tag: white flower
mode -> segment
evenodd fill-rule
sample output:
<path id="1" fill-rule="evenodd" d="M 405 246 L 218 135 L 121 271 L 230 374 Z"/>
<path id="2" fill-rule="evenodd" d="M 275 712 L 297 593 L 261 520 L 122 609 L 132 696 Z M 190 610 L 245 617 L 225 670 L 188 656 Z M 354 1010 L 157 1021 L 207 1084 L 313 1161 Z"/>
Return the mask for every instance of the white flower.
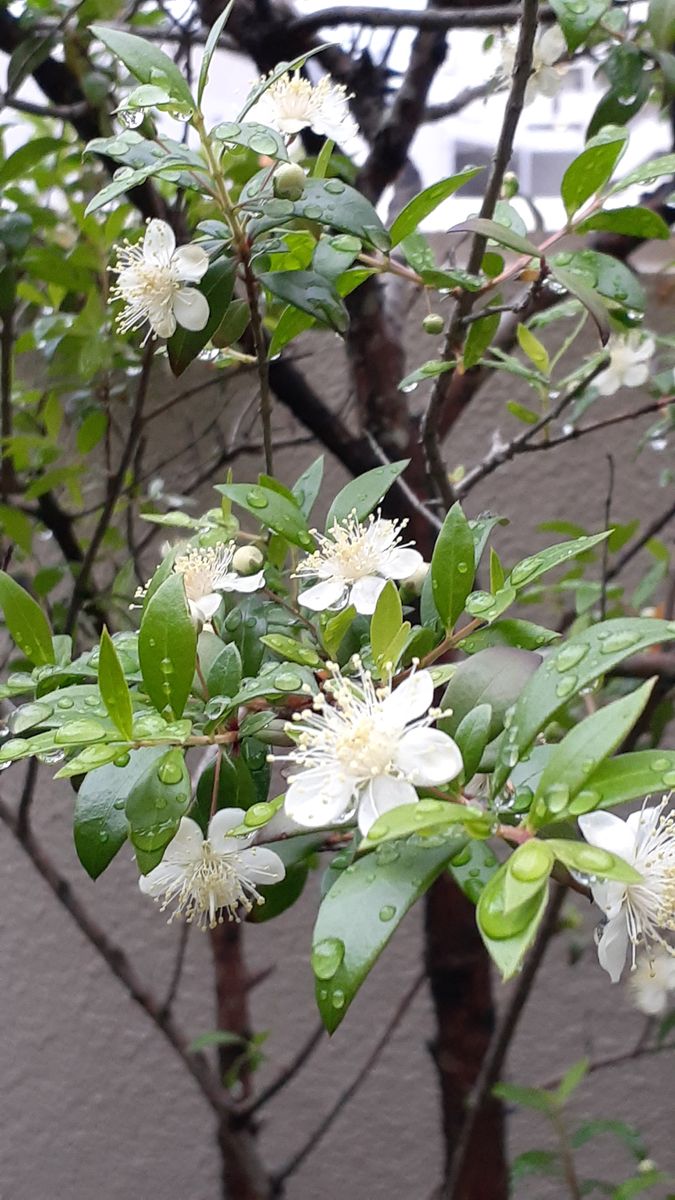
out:
<path id="1" fill-rule="evenodd" d="M 419 570 L 424 561 L 420 552 L 401 544 L 401 531 L 406 523 L 387 520 L 379 516 L 370 516 L 367 523 L 360 523 L 354 515 L 339 523 L 335 523 L 326 535 L 314 533 L 320 548 L 300 562 L 296 573 L 297 577 L 318 577 L 319 582 L 300 594 L 299 600 L 302 605 L 315 611 L 344 608 L 351 603 L 361 615 L 374 613 L 379 595 L 388 579 L 403 580 Z"/>
<path id="2" fill-rule="evenodd" d="M 258 122 L 284 135 L 294 136 L 308 126 L 316 133 L 339 143 L 353 138 L 359 129 L 349 113 L 348 96 L 345 87 L 335 83 L 325 74 L 316 86 L 297 72 L 287 72 L 269 86 L 248 112 L 246 120 Z"/>
<path id="3" fill-rule="evenodd" d="M 202 293 L 188 284 L 199 283 L 208 268 L 209 257 L 201 247 L 194 245 L 176 247 L 175 236 L 170 226 L 162 220 L 152 219 L 148 223 L 144 237 L 134 245 L 127 243 L 117 248 L 117 264 L 112 270 L 118 275 L 117 283 L 111 291 L 111 299 L 124 301 L 125 305 L 117 320 L 118 328 L 123 333 L 141 326 L 147 321 L 150 326 L 149 337 L 153 332 L 157 337 L 169 338 L 175 331 L 177 324 L 191 331 L 199 331 L 205 327 L 209 318 L 209 305 Z"/>
<path id="4" fill-rule="evenodd" d="M 525 95 L 525 104 L 531 103 L 539 94 L 552 99 L 559 91 L 567 67 L 561 64 L 555 65 L 566 52 L 566 43 L 564 35 L 559 25 L 555 24 L 544 31 L 539 33 L 534 43 L 532 67 Z M 517 35 L 511 34 L 502 42 L 502 58 L 501 73 L 506 78 L 510 78 L 513 72 L 516 57 Z"/>
<path id="5" fill-rule="evenodd" d="M 254 904 L 265 902 L 256 888 L 281 881 L 285 875 L 285 868 L 279 856 L 267 847 L 249 845 L 254 833 L 246 837 L 228 837 L 229 831 L 241 824 L 244 818 L 244 809 L 221 809 L 211 818 L 206 839 L 197 823 L 190 818 L 182 817 L 177 833 L 166 849 L 161 863 L 138 881 L 141 891 L 157 900 L 163 897 L 162 911 L 175 900 L 173 916 L 180 915 L 189 923 L 195 922 L 204 929 L 222 923 L 226 911 L 229 920 L 239 920 L 238 909 L 250 912 Z"/>
<path id="6" fill-rule="evenodd" d="M 607 348 L 610 355 L 609 365 L 595 379 L 594 386 L 601 395 L 608 396 L 613 394 L 622 387 L 637 387 L 645 384 L 649 377 L 649 361 L 655 353 L 655 342 L 649 337 L 643 339 L 639 330 L 633 330 L 626 335 L 614 335 L 610 338 Z"/>
<path id="7" fill-rule="evenodd" d="M 235 553 L 235 542 L 229 542 L 207 547 L 192 548 L 175 559 L 173 570 L 183 577 L 188 604 L 193 618 L 203 622 L 210 620 L 221 604 L 221 591 L 245 593 L 250 593 L 264 586 L 264 574 L 262 570 L 253 575 L 241 576 L 231 569 Z"/>
<path id="8" fill-rule="evenodd" d="M 586 840 L 592 845 L 617 855 L 633 866 L 642 876 L 641 883 L 627 884 L 614 881 L 598 882 L 592 885 L 593 899 L 607 917 L 598 945 L 599 961 L 615 983 L 620 978 L 629 950 L 634 968 L 638 946 L 644 946 L 648 952 L 655 943 L 669 950 L 660 930 L 675 931 L 675 828 L 672 814 L 665 812 L 665 802 L 631 814 L 625 821 L 611 812 L 597 811 L 579 817 L 579 825 Z"/>
<path id="9" fill-rule="evenodd" d="M 630 975 L 629 982 L 635 1006 L 642 1012 L 650 1016 L 661 1016 L 667 1011 L 669 993 L 675 991 L 675 959 L 665 949 L 657 949 L 641 956 L 635 969 Z"/>
<path id="10" fill-rule="evenodd" d="M 297 747 L 281 758 L 301 768 L 290 776 L 284 809 L 292 820 L 305 827 L 322 827 L 347 820 L 357 807 L 359 829 L 365 835 L 377 818 L 390 809 L 418 801 L 416 786 L 438 786 L 454 779 L 463 767 L 460 751 L 451 736 L 429 727 L 436 716 L 429 711 L 433 698 L 433 680 L 428 670 L 414 673 L 392 691 L 391 683 L 376 689 L 369 673 L 361 670 L 357 678 L 344 678 L 338 667 L 332 666 L 333 679 L 325 686 L 328 697 L 321 695 L 314 700 L 315 711 L 297 715 L 301 718 L 288 732 L 297 739 Z"/>

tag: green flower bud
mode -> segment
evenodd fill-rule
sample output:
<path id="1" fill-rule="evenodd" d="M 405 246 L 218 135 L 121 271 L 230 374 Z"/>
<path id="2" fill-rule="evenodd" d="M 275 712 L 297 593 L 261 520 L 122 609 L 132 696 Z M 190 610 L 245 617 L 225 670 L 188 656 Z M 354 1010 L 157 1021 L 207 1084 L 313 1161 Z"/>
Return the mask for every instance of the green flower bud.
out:
<path id="1" fill-rule="evenodd" d="M 512 198 L 519 193 L 519 181 L 517 176 L 512 172 L 506 172 L 503 179 L 502 188 L 502 196 L 507 200 Z"/>
<path id="2" fill-rule="evenodd" d="M 273 176 L 273 190 L 276 197 L 295 201 L 301 198 L 304 191 L 306 180 L 305 172 L 300 165 L 292 163 L 279 165 Z"/>
<path id="3" fill-rule="evenodd" d="M 234 554 L 232 562 L 232 567 L 236 573 L 245 576 L 253 575 L 260 570 L 264 562 L 264 558 L 261 552 L 257 547 L 251 546 L 245 546 L 237 549 Z"/>
<path id="4" fill-rule="evenodd" d="M 437 313 L 429 313 L 423 319 L 422 324 L 424 331 L 429 334 L 434 335 L 441 333 L 444 329 L 445 321 L 441 314 Z"/>

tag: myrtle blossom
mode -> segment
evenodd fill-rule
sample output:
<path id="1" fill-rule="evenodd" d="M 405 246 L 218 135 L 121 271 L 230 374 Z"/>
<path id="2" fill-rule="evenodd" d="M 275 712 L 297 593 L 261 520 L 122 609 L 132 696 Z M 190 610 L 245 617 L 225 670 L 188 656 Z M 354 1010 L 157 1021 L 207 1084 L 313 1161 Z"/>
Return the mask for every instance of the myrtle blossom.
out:
<path id="1" fill-rule="evenodd" d="M 531 71 L 525 94 L 525 105 L 530 104 L 539 94 L 552 99 L 561 87 L 567 67 L 557 61 L 566 53 L 566 43 L 564 35 L 559 25 L 555 24 L 538 34 L 534 44 Z M 501 75 L 507 79 L 511 77 L 514 69 L 517 45 L 517 35 L 511 34 L 504 39 L 501 49 Z"/>
<path id="2" fill-rule="evenodd" d="M 592 845 L 619 856 L 635 868 L 642 876 L 640 883 L 628 884 L 612 881 L 600 881 L 592 884 L 593 899 L 608 918 L 601 931 L 598 947 L 599 961 L 615 983 L 620 979 L 628 953 L 635 968 L 637 948 L 643 947 L 648 955 L 656 943 L 666 950 L 671 950 L 661 931 L 675 931 L 675 821 L 665 802 L 655 806 L 644 807 L 624 820 L 610 812 L 598 811 L 579 817 L 579 825 L 586 840 Z"/>
<path id="3" fill-rule="evenodd" d="M 175 559 L 173 570 L 183 577 L 186 596 L 191 614 L 197 621 L 206 622 L 215 614 L 222 600 L 222 592 L 250 593 L 264 586 L 264 574 L 262 570 L 247 576 L 241 575 L 232 569 L 236 548 L 235 541 L 204 547 L 192 547 Z"/>
<path id="4" fill-rule="evenodd" d="M 209 305 L 204 295 L 192 285 L 200 281 L 208 268 L 209 260 L 205 251 L 197 245 L 187 245 L 176 248 L 175 236 L 170 226 L 162 220 L 153 219 L 148 222 L 144 238 L 132 245 L 127 242 L 117 248 L 116 266 L 111 270 L 118 275 L 116 284 L 111 290 L 111 299 L 123 301 L 125 306 L 117 318 L 118 329 L 123 333 L 149 323 L 148 336 L 169 338 L 179 325 L 190 331 L 201 331 L 209 320 Z"/>
<path id="5" fill-rule="evenodd" d="M 645 1014 L 651 1016 L 662 1016 L 669 1008 L 669 995 L 675 991 L 675 958 L 664 949 L 659 948 L 641 956 L 635 969 L 629 977 L 629 985 L 635 1007 Z"/>
<path id="6" fill-rule="evenodd" d="M 242 824 L 245 814 L 241 808 L 221 809 L 211 818 L 206 839 L 199 825 L 189 817 L 182 817 L 177 833 L 166 849 L 161 863 L 138 881 L 141 891 L 156 900 L 163 899 L 162 912 L 175 901 L 172 917 L 180 916 L 188 923 L 197 923 L 202 929 L 214 928 L 225 919 L 240 921 L 240 909 L 250 913 L 254 903 L 261 904 L 264 900 L 257 888 L 281 881 L 285 875 L 285 867 L 279 856 L 267 847 L 250 845 L 255 833 L 245 837 L 228 836 L 231 830 Z"/>
<path id="7" fill-rule="evenodd" d="M 299 769 L 289 775 L 284 810 L 293 821 L 305 827 L 321 827 L 346 821 L 356 813 L 360 831 L 365 835 L 379 816 L 396 807 L 418 801 L 416 786 L 437 786 L 453 780 L 463 768 L 461 754 L 453 739 L 442 731 L 429 728 L 439 713 L 431 709 L 434 688 L 431 674 L 425 670 L 414 672 L 394 689 L 390 682 L 378 687 L 358 660 L 353 660 L 358 672 L 355 677 L 345 677 L 334 663 L 330 665 L 332 677 L 314 703 L 314 711 L 296 715 L 296 723 L 288 729 L 297 746 L 281 758 Z"/>
<path id="8" fill-rule="evenodd" d="M 650 371 L 649 362 L 655 352 L 655 343 L 651 337 L 644 338 L 640 330 L 632 330 L 626 335 L 611 335 L 607 347 L 610 357 L 609 365 L 595 378 L 594 385 L 599 394 L 605 396 L 612 395 L 623 387 L 636 387 L 644 385 L 648 380 Z"/>
<path id="9" fill-rule="evenodd" d="M 358 128 L 349 112 L 347 91 L 343 85 L 335 84 L 329 76 L 324 75 L 316 86 L 297 71 L 285 73 L 268 86 L 247 114 L 247 120 L 258 122 L 286 136 L 294 136 L 308 126 L 316 133 L 340 144 L 357 135 Z"/>
<path id="10" fill-rule="evenodd" d="M 313 532 L 319 548 L 299 563 L 295 575 L 300 578 L 315 577 L 319 581 L 299 594 L 299 603 L 312 610 L 341 609 L 350 604 L 361 614 L 373 614 L 380 593 L 388 580 L 403 580 L 415 574 L 425 564 L 422 555 L 408 544 L 402 544 L 401 533 L 406 523 L 384 519 L 378 514 L 362 524 L 354 514 L 341 522 L 335 522 L 325 535 Z"/>

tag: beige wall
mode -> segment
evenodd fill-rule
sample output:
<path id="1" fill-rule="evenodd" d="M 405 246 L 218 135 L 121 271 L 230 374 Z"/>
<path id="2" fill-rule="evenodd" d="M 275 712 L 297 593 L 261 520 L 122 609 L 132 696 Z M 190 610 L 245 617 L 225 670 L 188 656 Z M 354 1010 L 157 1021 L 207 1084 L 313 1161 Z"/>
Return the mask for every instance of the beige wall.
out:
<path id="1" fill-rule="evenodd" d="M 211 1200 L 218 1195 L 218 1165 L 210 1113 L 170 1049 L 107 971 L 4 828 L 0 828 L 2 879 L 0 1026 L 0 1200 Z M 433 1031 L 428 997 L 420 994 L 359 1094 L 288 1187 L 291 1200 L 427 1200 L 438 1178 L 441 1160 L 435 1075 L 425 1046 Z M 512 524 L 497 535 L 507 562 L 550 536 L 536 533 L 539 522 L 561 515 L 599 529 L 603 521 L 607 475 L 603 455 L 610 449 L 616 460 L 615 520 L 649 516 L 666 505 L 670 493 L 657 488 L 665 456 L 648 451 L 636 460 L 633 429 L 620 430 L 510 465 L 472 492 L 467 507 L 471 515 L 487 507 L 509 516 Z M 525 1014 L 509 1065 L 508 1076 L 526 1084 L 550 1079 L 584 1054 L 601 1056 L 631 1046 L 642 1028 L 623 987 L 611 987 L 589 948 L 576 968 L 569 965 L 570 946 L 581 934 L 559 936 Z M 299 1146 L 354 1073 L 418 969 L 421 946 L 420 911 L 411 913 L 333 1040 L 324 1042 L 303 1075 L 268 1108 L 261 1131 L 262 1146 L 275 1167 Z M 179 932 L 138 892 L 131 854 L 125 849 L 99 883 L 90 883 L 77 864 L 70 835 L 72 795 L 66 784 L 52 785 L 45 768 L 35 813 L 37 833 L 82 898 L 160 995 L 168 982 Z M 246 953 L 252 973 L 275 963 L 274 972 L 252 993 L 255 1027 L 270 1031 L 261 1081 L 269 1080 L 301 1044 L 315 1023 L 307 952 L 316 900 L 316 879 L 295 909 L 275 923 L 247 930 Z M 598 1073 L 581 1091 L 573 1114 L 620 1118 L 640 1124 L 654 1159 L 674 1173 L 672 1055 Z M 499 377 L 460 423 L 449 448 L 449 463 L 473 463 L 486 452 L 494 426 L 511 435 L 501 407 L 512 391 L 509 377 Z M 208 940 L 193 930 L 176 1012 L 193 1037 L 214 1027 Z M 339 343 L 327 336 L 303 366 L 336 405 L 348 398 Z M 180 467 L 161 471 L 177 491 L 216 450 L 210 434 Z M 513 1152 L 547 1144 L 538 1119 L 518 1114 L 511 1123 Z M 156 462 L 189 438 L 175 420 L 162 420 L 147 456 Z M 593 1174 L 620 1169 L 625 1153 L 606 1137 L 585 1160 Z M 214 418 L 214 397 L 210 392 L 190 405 L 191 438 Z M 284 453 L 279 474 L 290 483 L 314 451 L 306 445 Z M 416 319 L 410 326 L 412 365 L 436 352 L 431 339 L 418 338 Z M 518 1193 L 536 1200 L 557 1200 L 561 1186 L 537 1181 Z M 16 795 L 22 779 L 18 766 L 0 776 L 2 796 Z M 221 427 L 231 428 L 231 408 L 224 407 Z M 654 311 L 665 329 L 669 319 L 662 305 Z M 280 413 L 280 435 L 294 426 Z M 633 393 L 622 401 L 635 406 L 642 399 Z M 330 483 L 338 487 L 342 473 L 334 469 Z M 608 413 L 619 401 L 609 398 L 602 409 Z M 167 381 L 156 392 L 164 400 Z"/>

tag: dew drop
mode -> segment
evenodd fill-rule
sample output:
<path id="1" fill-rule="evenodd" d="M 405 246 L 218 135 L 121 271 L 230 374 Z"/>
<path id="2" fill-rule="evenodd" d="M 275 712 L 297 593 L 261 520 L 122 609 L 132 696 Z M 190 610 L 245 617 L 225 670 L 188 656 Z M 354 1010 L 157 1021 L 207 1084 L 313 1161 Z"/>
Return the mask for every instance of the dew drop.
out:
<path id="1" fill-rule="evenodd" d="M 84 719 L 70 722 L 55 732 L 55 741 L 60 744 L 69 744 L 86 743 L 100 741 L 106 737 L 106 729 L 96 721 Z"/>
<path id="2" fill-rule="evenodd" d="M 253 805 L 246 812 L 244 818 L 244 824 L 250 827 L 258 827 L 268 822 L 274 814 L 275 810 L 274 806 L 266 802 L 261 802 Z"/>
<path id="3" fill-rule="evenodd" d="M 634 634 L 627 632 L 622 633 L 618 632 L 609 634 L 601 648 L 601 653 L 606 654 L 620 652 L 627 649 L 636 644 L 638 639 Z"/>
<path id="4" fill-rule="evenodd" d="M 392 905 L 383 905 L 379 912 L 379 919 L 383 922 L 388 922 L 392 920 L 396 914 L 396 908 Z"/>
<path id="5" fill-rule="evenodd" d="M 117 114 L 118 119 L 123 128 L 128 129 L 134 129 L 139 127 L 142 123 L 144 114 L 142 109 L 122 109 Z"/>
<path id="6" fill-rule="evenodd" d="M 174 785 L 180 782 L 183 777 L 183 768 L 182 763 L 179 758 L 171 752 L 170 756 L 159 764 L 157 771 L 158 780 L 167 785 Z"/>
<path id="7" fill-rule="evenodd" d="M 664 774 L 662 778 L 663 784 L 667 787 L 675 787 L 675 771 L 669 771 Z"/>
<path id="8" fill-rule="evenodd" d="M 666 771 L 670 766 L 670 760 L 663 757 L 658 757 L 651 762 L 651 769 L 658 772 Z"/>
<path id="9" fill-rule="evenodd" d="M 602 798 L 600 793 L 592 789 L 584 789 L 578 793 L 570 803 L 569 808 L 570 813 L 576 816 L 591 811 L 597 807 Z"/>
<path id="10" fill-rule="evenodd" d="M 481 614 L 494 606 L 494 598 L 490 593 L 483 591 L 478 591 L 471 594 L 466 601 L 466 611 L 473 614 Z"/>
<path id="11" fill-rule="evenodd" d="M 115 757 L 114 761 L 114 765 L 121 768 L 127 766 L 130 760 L 130 756 L 128 752 L 125 752 Z"/>
<path id="12" fill-rule="evenodd" d="M 290 672 L 282 672 L 274 677 L 274 684 L 277 689 L 283 692 L 292 692 L 297 690 L 302 687 L 302 681 L 301 677 Z"/>
<path id="13" fill-rule="evenodd" d="M 314 973 L 320 980 L 328 980 L 334 977 L 344 958 L 345 946 L 341 939 L 332 937 L 321 940 L 311 951 L 311 962 Z"/>
<path id="14" fill-rule="evenodd" d="M 56 707 L 63 710 L 69 709 L 74 706 L 74 702 L 71 698 L 63 697 L 57 701 Z"/>
<path id="15" fill-rule="evenodd" d="M 339 1010 L 343 1008 L 345 1004 L 345 995 L 342 989 L 337 988 L 333 991 L 331 999 L 333 1007 Z"/>
<path id="16" fill-rule="evenodd" d="M 522 846 L 510 863 L 510 870 L 513 876 L 522 882 L 533 882 L 543 877 L 549 870 L 552 859 L 551 854 L 541 842 L 534 840 Z"/>
<path id="17" fill-rule="evenodd" d="M 577 675 L 568 675 L 560 681 L 555 690 L 558 698 L 562 700 L 570 696 L 574 691 L 577 685 Z"/>
<path id="18" fill-rule="evenodd" d="M 570 644 L 565 646 L 555 655 L 554 662 L 556 669 L 560 672 L 565 672 L 578 665 L 588 652 L 589 648 L 587 644 Z"/>
<path id="19" fill-rule="evenodd" d="M 515 565 L 511 573 L 510 580 L 513 585 L 517 586 L 524 582 L 531 577 L 540 565 L 540 559 L 536 556 L 532 556 L 524 559 L 519 563 Z"/>
<path id="20" fill-rule="evenodd" d="M 563 811 L 567 806 L 569 802 L 569 787 L 561 782 L 550 786 L 546 791 L 544 797 L 547 808 L 553 814 L 557 814 Z"/>

